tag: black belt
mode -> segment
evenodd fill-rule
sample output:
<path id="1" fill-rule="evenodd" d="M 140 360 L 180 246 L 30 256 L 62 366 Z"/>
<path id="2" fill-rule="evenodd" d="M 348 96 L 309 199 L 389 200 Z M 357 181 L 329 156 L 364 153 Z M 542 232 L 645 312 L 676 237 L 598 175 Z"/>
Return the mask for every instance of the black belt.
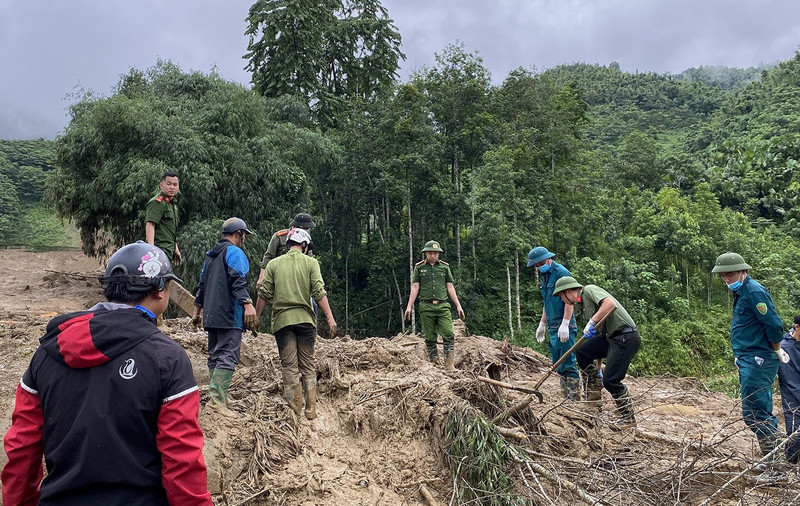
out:
<path id="1" fill-rule="evenodd" d="M 637 332 L 639 328 L 635 327 L 627 326 L 620 329 L 619 329 L 609 336 L 609 337 L 613 337 L 619 335 L 628 333 Z"/>
<path id="2" fill-rule="evenodd" d="M 430 303 L 435 305 L 438 304 L 446 302 L 446 300 L 428 299 L 420 299 L 420 302 L 425 303 Z"/>

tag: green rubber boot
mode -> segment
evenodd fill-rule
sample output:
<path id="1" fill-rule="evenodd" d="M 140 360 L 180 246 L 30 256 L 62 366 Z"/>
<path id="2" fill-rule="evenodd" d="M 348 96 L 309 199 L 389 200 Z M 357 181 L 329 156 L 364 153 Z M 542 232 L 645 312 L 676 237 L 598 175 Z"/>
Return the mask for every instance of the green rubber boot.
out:
<path id="1" fill-rule="evenodd" d="M 234 371 L 223 369 L 212 369 L 209 387 L 209 392 L 210 398 L 208 402 L 207 407 L 216 411 L 226 417 L 236 417 L 237 413 L 231 410 L 227 406 L 228 391 L 231 385 L 232 377 Z"/>

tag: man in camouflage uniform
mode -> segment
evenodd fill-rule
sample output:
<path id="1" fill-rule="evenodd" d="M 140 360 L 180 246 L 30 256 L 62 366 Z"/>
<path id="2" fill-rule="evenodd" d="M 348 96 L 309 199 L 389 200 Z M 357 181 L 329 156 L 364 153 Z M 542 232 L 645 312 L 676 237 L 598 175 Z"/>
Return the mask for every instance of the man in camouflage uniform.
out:
<path id="1" fill-rule="evenodd" d="M 449 266 L 446 262 L 439 260 L 439 256 L 443 251 L 437 241 L 428 241 L 422 251 L 425 255 L 425 259 L 417 263 L 414 268 L 411 280 L 412 284 L 409 300 L 405 314 L 406 319 L 410 319 L 412 308 L 418 295 L 420 299 L 419 310 L 420 318 L 430 360 L 435 364 L 440 365 L 437 345 L 438 335 L 442 336 L 445 354 L 445 366 L 447 370 L 454 370 L 454 335 L 452 318 L 448 298 L 455 304 L 459 318 L 464 319 L 464 313 L 459 301 L 453 284 L 454 280 Z"/>

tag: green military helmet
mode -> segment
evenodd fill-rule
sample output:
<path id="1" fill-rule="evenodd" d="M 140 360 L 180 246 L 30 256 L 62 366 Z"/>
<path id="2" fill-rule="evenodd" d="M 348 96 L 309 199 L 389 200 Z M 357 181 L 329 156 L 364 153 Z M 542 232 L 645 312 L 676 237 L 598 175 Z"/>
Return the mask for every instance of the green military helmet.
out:
<path id="1" fill-rule="evenodd" d="M 712 270 L 712 273 L 736 272 L 751 269 L 751 266 L 746 263 L 741 255 L 736 253 L 728 252 L 717 257 L 715 264 Z"/>
<path id="2" fill-rule="evenodd" d="M 428 241 L 422 250 L 422 252 L 429 252 L 427 251 L 436 252 L 443 252 L 443 250 L 440 246 L 440 243 L 436 241 Z"/>
<path id="3" fill-rule="evenodd" d="M 573 277 L 565 276 L 558 279 L 555 284 L 554 289 L 553 295 L 556 295 L 563 291 L 570 289 L 577 288 L 582 288 L 582 285 L 576 281 Z"/>

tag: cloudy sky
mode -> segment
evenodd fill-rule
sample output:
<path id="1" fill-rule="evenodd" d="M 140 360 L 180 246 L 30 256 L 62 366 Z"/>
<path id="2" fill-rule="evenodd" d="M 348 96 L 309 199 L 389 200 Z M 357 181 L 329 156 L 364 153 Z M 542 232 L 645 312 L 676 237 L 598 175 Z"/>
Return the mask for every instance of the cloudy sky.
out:
<path id="1" fill-rule="evenodd" d="M 604 64 L 617 61 L 623 70 L 677 73 L 693 66 L 716 65 L 747 67 L 789 59 L 800 47 L 800 2 L 796 0 L 383 0 L 401 33 L 406 60 L 400 75 L 404 81 L 413 69 L 434 64 L 434 55 L 450 43 L 462 42 L 466 50 L 478 52 L 498 85 L 511 69 L 523 66 L 542 70 L 564 63 L 583 62 Z M 0 0 L 0 139 L 54 138 L 68 123 L 68 107 L 82 89 L 109 96 L 120 76 L 132 68 L 148 69 L 160 58 L 172 60 L 186 70 L 208 71 L 215 67 L 223 77 L 248 85 L 249 80 L 242 55 L 246 52 L 245 21 L 252 0 Z"/>

